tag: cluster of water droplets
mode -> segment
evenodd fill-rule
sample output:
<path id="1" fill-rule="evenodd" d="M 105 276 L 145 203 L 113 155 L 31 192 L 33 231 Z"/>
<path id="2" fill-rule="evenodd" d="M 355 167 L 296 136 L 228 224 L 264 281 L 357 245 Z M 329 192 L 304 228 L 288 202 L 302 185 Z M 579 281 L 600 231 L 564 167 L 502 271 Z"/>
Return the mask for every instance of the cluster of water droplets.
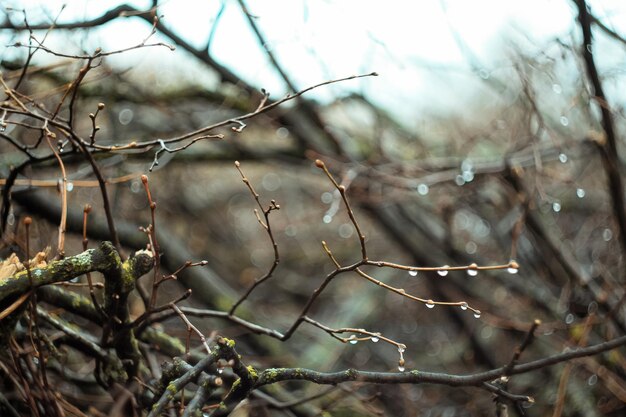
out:
<path id="1" fill-rule="evenodd" d="M 455 182 L 458 186 L 462 186 L 466 183 L 473 181 L 474 177 L 475 169 L 471 161 L 467 159 L 462 162 L 461 167 L 461 172 L 455 177 Z"/>
<path id="2" fill-rule="evenodd" d="M 338 212 L 340 204 L 340 196 L 339 191 L 335 190 L 333 193 L 329 192 L 325 192 L 321 195 L 321 199 L 324 204 L 329 204 L 330 206 L 323 216 L 322 221 L 327 224 L 331 223 L 336 213 Z"/>

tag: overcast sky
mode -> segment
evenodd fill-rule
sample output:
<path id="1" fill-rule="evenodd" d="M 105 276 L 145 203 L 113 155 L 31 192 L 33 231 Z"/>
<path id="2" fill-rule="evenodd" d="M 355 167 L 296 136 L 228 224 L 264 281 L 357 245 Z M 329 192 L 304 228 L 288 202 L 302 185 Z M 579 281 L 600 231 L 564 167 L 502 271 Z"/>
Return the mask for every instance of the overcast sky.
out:
<path id="1" fill-rule="evenodd" d="M 517 52 L 532 53 L 542 51 L 556 39 L 571 43 L 579 38 L 575 23 L 576 11 L 572 2 L 565 0 L 529 0 L 525 1 L 475 0 L 408 1 L 388 0 L 384 2 L 344 1 L 282 1 L 249 2 L 249 9 L 267 40 L 268 45 L 300 89 L 324 80 L 360 73 L 379 72 L 381 77 L 354 81 L 317 92 L 317 98 L 327 99 L 350 90 L 357 90 L 403 118 L 444 109 L 463 109 L 481 90 L 484 80 L 508 69 Z M 210 51 L 215 59 L 233 70 L 248 82 L 273 93 L 274 97 L 285 93 L 284 85 L 264 54 L 235 1 L 168 0 L 163 2 L 160 10 L 165 23 L 197 47 L 205 45 L 212 28 L 214 33 Z M 101 45 L 107 50 L 140 43 L 149 29 L 144 21 L 137 19 L 121 19 L 90 36 L 89 46 Z M 151 49 L 114 58 L 121 65 L 179 68 L 186 58 L 177 52 Z M 590 1 L 594 12 L 619 33 L 626 34 L 626 2 L 616 0 Z M 122 2 L 95 0 L 85 1 L 71 0 L 61 14 L 59 21 L 92 18 Z M 36 22 L 59 14 L 63 0 L 37 1 L 4 0 L 4 4 L 26 9 L 30 20 Z M 610 52 L 605 55 L 606 66 L 626 68 L 624 47 L 609 44 Z M 202 68 L 191 75 L 198 80 L 203 80 Z M 151 2 L 131 1 L 137 7 L 145 7 Z M 180 70 L 174 70 L 169 77 L 180 76 Z M 8 56 L 5 50 L 0 56 Z"/>

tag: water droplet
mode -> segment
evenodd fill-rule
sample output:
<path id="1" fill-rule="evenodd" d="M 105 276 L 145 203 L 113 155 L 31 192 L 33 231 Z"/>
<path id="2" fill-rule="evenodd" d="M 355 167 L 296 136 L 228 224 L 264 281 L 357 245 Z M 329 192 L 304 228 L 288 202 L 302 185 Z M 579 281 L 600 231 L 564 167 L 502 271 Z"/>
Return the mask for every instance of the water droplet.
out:
<path id="1" fill-rule="evenodd" d="M 130 185 L 131 192 L 134 193 L 138 193 L 141 191 L 142 185 L 141 187 L 141 182 L 138 180 L 133 180 Z"/>
<path id="2" fill-rule="evenodd" d="M 596 374 L 594 374 L 589 377 L 587 382 L 589 386 L 592 386 L 596 384 L 598 379 L 598 378 Z"/>
<path id="3" fill-rule="evenodd" d="M 221 367 L 217 369 L 218 374 L 222 374 L 223 372 L 223 367 L 222 369 Z"/>
<path id="4" fill-rule="evenodd" d="M 588 314 L 592 314 L 597 312 L 598 308 L 598 303 L 594 301 L 592 301 L 592 302 L 588 304 L 588 309 L 587 307 Z"/>
<path id="5" fill-rule="evenodd" d="M 332 193 L 328 192 L 324 192 L 321 196 L 321 201 L 326 204 L 329 204 L 333 201 L 333 197 Z"/>
<path id="6" fill-rule="evenodd" d="M 401 354 L 405 352 L 406 348 L 407 347 L 403 345 L 399 345 L 401 346 L 398 346 L 398 352 Z"/>
<path id="7" fill-rule="evenodd" d="M 461 170 L 462 172 L 469 171 L 473 172 L 474 167 L 473 166 L 472 162 L 468 159 L 464 159 L 461 165 Z"/>
<path id="8" fill-rule="evenodd" d="M 405 371 L 405 367 L 403 366 L 398 366 L 398 370 L 399 372 L 403 372 Z"/>
<path id="9" fill-rule="evenodd" d="M 430 309 L 434 308 L 435 304 L 434 304 L 433 300 L 428 300 L 426 303 L 426 307 Z"/>
<path id="10" fill-rule="evenodd" d="M 276 134 L 279 139 L 285 139 L 287 138 L 289 134 L 289 130 L 287 128 L 283 127 L 280 127 L 276 130 Z"/>
<path id="11" fill-rule="evenodd" d="M 414 277 L 418 275 L 418 271 L 414 270 L 412 270 L 408 271 L 408 272 L 410 276 L 414 276 Z"/>
<path id="12" fill-rule="evenodd" d="M 352 224 L 348 223 L 344 223 L 339 226 L 338 231 L 339 236 L 346 239 L 351 237 L 353 235 L 354 231 Z"/>
<path id="13" fill-rule="evenodd" d="M 507 272 L 510 274 L 517 274 L 519 271 L 519 267 L 516 261 L 512 260 L 509 263 L 509 267 L 507 268 Z"/>
<path id="14" fill-rule="evenodd" d="M 475 254 L 477 250 L 477 245 L 475 242 L 471 241 L 470 241 L 466 243 L 465 248 L 466 253 L 471 254 Z"/>
<path id="15" fill-rule="evenodd" d="M 481 312 L 478 310 L 474 312 L 474 317 L 478 319 L 481 317 Z"/>
<path id="16" fill-rule="evenodd" d="M 468 304 L 465 302 L 463 302 L 460 307 L 461 307 L 462 310 L 467 310 L 468 308 Z"/>
<path id="17" fill-rule="evenodd" d="M 571 324 L 573 323 L 575 318 L 573 314 L 570 313 L 566 315 L 565 322 L 567 324 Z"/>
<path id="18" fill-rule="evenodd" d="M 560 212 L 561 210 L 561 204 L 559 202 L 555 202 L 552 204 L 552 208 L 554 212 Z"/>
<path id="19" fill-rule="evenodd" d="M 264 188 L 268 191 L 274 191 L 278 190 L 281 186 L 282 184 L 281 177 L 277 174 L 273 172 L 270 172 L 263 176 L 262 180 L 262 184 Z"/>
<path id="20" fill-rule="evenodd" d="M 461 186 L 465 184 L 465 180 L 463 176 L 461 175 L 457 175 L 455 179 L 455 183 L 459 186 Z"/>
<path id="21" fill-rule="evenodd" d="M 327 214 L 323 216 L 323 222 L 327 224 L 331 223 L 332 219 L 332 216 Z"/>
<path id="22" fill-rule="evenodd" d="M 443 277 L 447 275 L 449 271 L 445 270 L 438 270 L 437 273 L 441 276 Z M 449 265 L 445 265 L 441 268 L 449 268 Z"/>
<path id="23" fill-rule="evenodd" d="M 371 340 L 373 343 L 377 343 L 380 340 L 379 337 L 375 336 L 373 336 L 372 335 Z"/>
<path id="24" fill-rule="evenodd" d="M 569 124 L 569 119 L 565 116 L 561 116 L 560 118 L 560 122 L 562 126 L 568 126 Z"/>
<path id="25" fill-rule="evenodd" d="M 611 240 L 613 235 L 613 232 L 608 228 L 604 229 L 604 230 L 602 234 L 603 240 L 607 242 Z"/>
<path id="26" fill-rule="evenodd" d="M 593 49 L 591 44 L 587 44 L 586 47 L 587 51 L 592 54 L 593 54 Z"/>
<path id="27" fill-rule="evenodd" d="M 69 193 L 70 192 L 74 189 L 74 184 L 71 182 L 67 182 L 66 185 L 66 189 Z"/>
<path id="28" fill-rule="evenodd" d="M 358 342 L 357 338 L 355 337 L 357 336 L 352 335 L 350 338 L 349 343 L 353 345 L 357 344 Z"/>
<path id="29" fill-rule="evenodd" d="M 290 237 L 294 237 L 296 236 L 298 231 L 296 226 L 291 224 L 286 226 L 284 232 L 286 236 Z"/>
<path id="30" fill-rule="evenodd" d="M 468 270 L 467 269 L 467 274 L 472 277 L 474 277 L 478 275 L 477 265 L 476 264 L 472 264 Z"/>
<path id="31" fill-rule="evenodd" d="M 462 175 L 462 179 L 466 182 L 469 182 L 473 181 L 474 177 L 474 173 L 471 171 L 463 171 Z"/>
<path id="32" fill-rule="evenodd" d="M 582 188 L 577 188 L 576 193 L 577 197 L 580 198 L 584 198 L 586 194 L 585 190 Z"/>
<path id="33" fill-rule="evenodd" d="M 119 122 L 123 125 L 127 125 L 133 120 L 134 114 L 132 110 L 128 108 L 121 110 L 118 115 Z"/>
<path id="34" fill-rule="evenodd" d="M 11 210 L 8 215 L 7 219 L 7 223 L 9 226 L 13 226 L 15 222 L 15 216 L 12 209 Z"/>
<path id="35" fill-rule="evenodd" d="M 562 92 L 562 87 L 558 84 L 553 84 L 552 87 L 554 93 L 557 94 L 561 94 Z"/>
<path id="36" fill-rule="evenodd" d="M 0 124 L 0 132 L 5 132 L 7 127 L 7 124 L 3 122 L 1 123 Z"/>
<path id="37" fill-rule="evenodd" d="M 558 157 L 559 161 L 562 163 L 566 163 L 568 160 L 568 158 L 566 154 L 562 153 L 560 153 Z"/>
<path id="38" fill-rule="evenodd" d="M 490 73 L 486 68 L 485 70 L 484 68 L 479 70 L 479 76 L 483 79 L 489 79 L 490 75 Z"/>
<path id="39" fill-rule="evenodd" d="M 429 186 L 425 184 L 422 183 L 417 186 L 417 192 L 421 195 L 427 195 L 429 191 Z"/>

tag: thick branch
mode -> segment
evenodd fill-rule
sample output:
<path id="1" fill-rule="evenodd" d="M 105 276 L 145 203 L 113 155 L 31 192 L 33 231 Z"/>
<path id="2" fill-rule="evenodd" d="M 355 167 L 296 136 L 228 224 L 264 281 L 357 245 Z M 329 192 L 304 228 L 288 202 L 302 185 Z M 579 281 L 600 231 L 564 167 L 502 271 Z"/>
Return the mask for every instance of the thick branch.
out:
<path id="1" fill-rule="evenodd" d="M 594 355 L 611 350 L 626 344 L 626 335 L 613 340 L 583 348 L 575 349 L 541 359 L 510 367 L 506 366 L 479 373 L 464 375 L 424 372 L 418 370 L 396 373 L 361 371 L 350 369 L 343 371 L 327 373 L 300 368 L 284 368 L 268 369 L 260 373 L 255 389 L 265 385 L 288 380 L 302 380 L 309 381 L 319 384 L 337 384 L 343 382 L 355 381 L 385 384 L 412 383 L 412 384 L 423 383 L 439 384 L 451 386 L 477 386 L 485 382 L 491 381 L 507 373 L 511 375 L 526 373 L 578 358 Z"/>
<path id="2" fill-rule="evenodd" d="M 6 300 L 12 297 L 21 295 L 33 288 L 39 287 L 48 284 L 67 281 L 89 272 L 98 271 L 104 273 L 116 267 L 115 262 L 118 253 L 110 242 L 103 242 L 98 248 L 88 250 L 82 253 L 64 259 L 59 261 L 55 261 L 42 268 L 36 268 L 29 271 L 25 270 L 17 273 L 11 277 L 0 281 L 0 300 Z"/>
<path id="3" fill-rule="evenodd" d="M 593 93 L 601 111 L 601 122 L 605 136 L 602 141 L 598 141 L 603 159 L 603 164 L 609 183 L 609 189 L 613 205 L 613 209 L 620 231 L 620 240 L 623 253 L 626 253 L 626 213 L 624 205 L 624 188 L 619 169 L 619 158 L 617 148 L 617 138 L 612 114 L 607 101 L 593 56 L 592 45 L 591 19 L 585 0 L 575 0 L 579 13 L 578 18 L 583 36 L 582 53 L 589 79 L 593 87 Z"/>

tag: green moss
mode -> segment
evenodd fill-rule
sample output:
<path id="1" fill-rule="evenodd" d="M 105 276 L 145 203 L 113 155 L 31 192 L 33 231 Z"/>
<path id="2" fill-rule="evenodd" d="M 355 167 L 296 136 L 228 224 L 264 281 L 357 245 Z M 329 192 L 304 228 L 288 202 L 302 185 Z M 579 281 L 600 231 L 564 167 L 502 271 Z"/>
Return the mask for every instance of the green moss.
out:
<path id="1" fill-rule="evenodd" d="M 178 390 L 176 386 L 173 382 L 170 382 L 167 387 L 166 390 L 174 394 L 178 391 Z"/>
<path id="2" fill-rule="evenodd" d="M 235 342 L 234 340 L 230 339 L 224 337 L 223 339 L 227 347 L 228 346 L 230 348 L 235 348 L 236 343 Z"/>
<path id="3" fill-rule="evenodd" d="M 246 367 L 251 378 L 256 380 L 257 378 L 258 380 L 258 373 L 255 368 L 250 365 Z"/>
<path id="4" fill-rule="evenodd" d="M 271 368 L 265 370 L 262 375 L 266 383 L 270 384 L 276 382 L 278 376 L 278 372 L 275 368 Z"/>

